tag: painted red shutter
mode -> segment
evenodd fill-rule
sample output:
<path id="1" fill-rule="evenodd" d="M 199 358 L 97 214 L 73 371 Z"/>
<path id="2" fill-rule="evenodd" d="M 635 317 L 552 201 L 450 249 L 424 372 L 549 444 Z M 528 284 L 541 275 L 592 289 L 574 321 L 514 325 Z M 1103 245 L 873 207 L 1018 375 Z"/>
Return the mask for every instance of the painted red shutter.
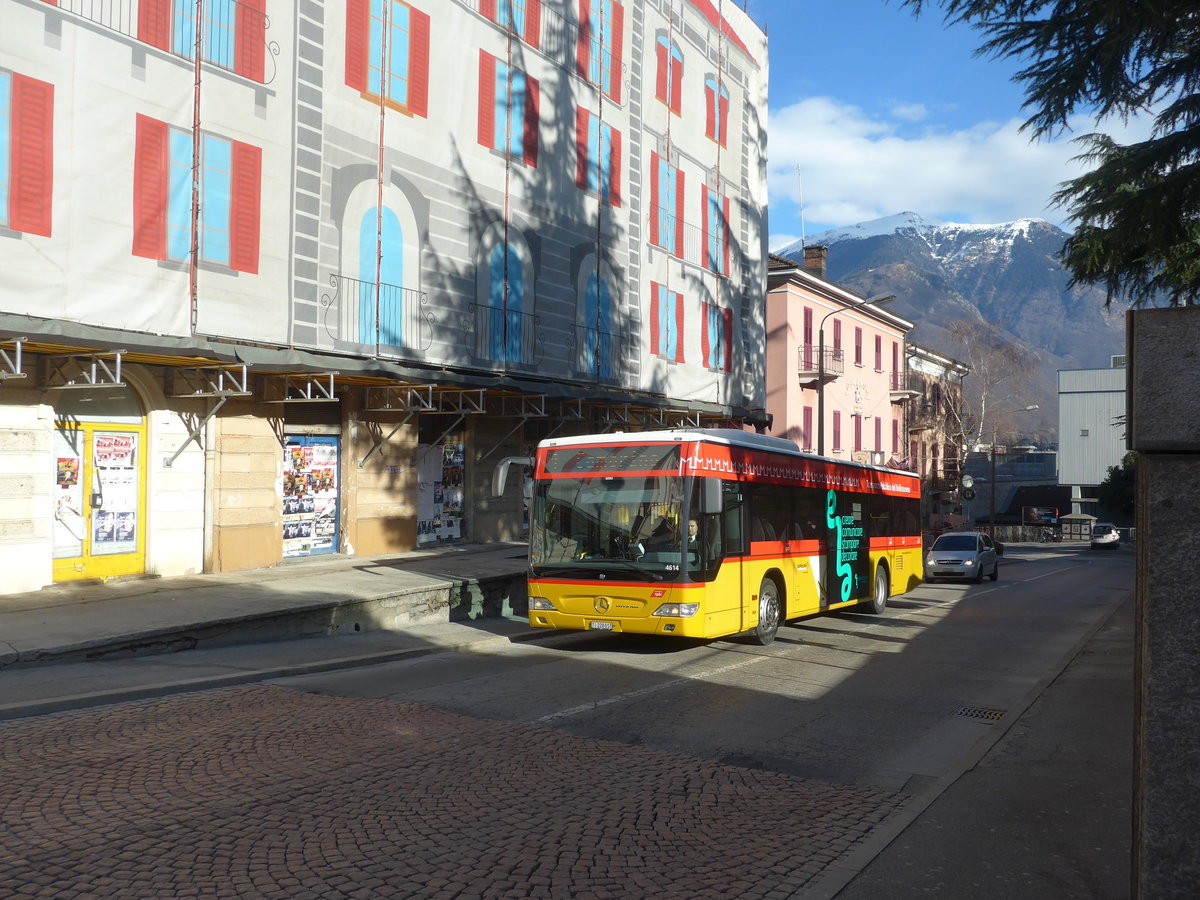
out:
<path id="1" fill-rule="evenodd" d="M 713 307 L 707 302 L 702 301 L 701 306 L 702 321 L 700 330 L 701 334 L 702 354 L 702 362 L 705 367 L 711 366 L 712 353 L 711 355 L 710 335 Z"/>
<path id="2" fill-rule="evenodd" d="M 723 255 L 722 266 L 722 273 L 727 276 L 729 274 L 730 258 L 730 242 L 731 236 L 730 211 L 730 200 L 727 196 L 722 199 L 722 209 L 723 215 L 722 224 L 722 251 Z"/>
<path id="3" fill-rule="evenodd" d="M 579 0 L 579 20 L 578 27 L 576 64 L 577 74 L 586 80 L 589 78 L 591 42 L 592 40 L 590 20 L 590 0 Z"/>
<path id="4" fill-rule="evenodd" d="M 170 31 L 171 0 L 140 0 L 138 15 L 138 39 L 157 48 L 165 50 L 169 49 Z"/>
<path id="5" fill-rule="evenodd" d="M 623 70 L 623 43 L 624 7 L 618 3 L 613 3 L 613 20 L 611 28 L 611 37 L 609 49 L 611 53 L 609 70 L 610 78 L 609 94 L 615 102 L 620 103 L 621 97 Z"/>
<path id="6" fill-rule="evenodd" d="M 133 201 L 133 255 L 158 260 L 166 257 L 166 212 L 168 188 L 168 160 L 167 151 L 168 129 L 166 123 L 139 114 L 136 118 Z"/>
<path id="7" fill-rule="evenodd" d="M 481 145 L 494 149 L 495 125 L 495 57 L 480 49 L 479 78 L 478 141 Z"/>
<path id="8" fill-rule="evenodd" d="M 719 132 L 718 139 L 721 146 L 727 146 L 728 120 L 729 99 L 723 93 L 719 95 Z"/>
<path id="9" fill-rule="evenodd" d="M 660 343 L 659 326 L 662 300 L 660 296 L 662 289 L 658 283 L 651 281 L 650 329 L 650 351 L 652 355 L 660 355 Z"/>
<path id="10" fill-rule="evenodd" d="M 430 58 L 430 15 L 414 9 L 410 9 L 409 66 L 409 86 L 408 111 L 415 116 L 428 117 L 428 89 Z"/>
<path id="11" fill-rule="evenodd" d="M 235 71 L 240 75 L 257 82 L 262 83 L 265 77 L 265 0 L 240 0 L 237 9 L 237 17 L 235 39 Z"/>
<path id="12" fill-rule="evenodd" d="M 480 11 L 483 16 L 493 21 L 497 21 L 496 6 L 496 0 L 480 0 Z"/>
<path id="13" fill-rule="evenodd" d="M 677 291 L 675 294 L 676 318 L 675 326 L 676 340 L 676 361 L 680 363 L 684 363 L 684 338 L 686 331 L 684 324 L 684 315 L 683 294 Z"/>
<path id="14" fill-rule="evenodd" d="M 675 255 L 682 259 L 684 255 L 684 221 L 685 199 L 685 174 L 681 168 L 676 173 L 676 199 L 675 238 Z"/>
<path id="15" fill-rule="evenodd" d="M 345 66 L 345 83 L 351 88 L 364 93 L 368 86 L 368 60 L 367 45 L 369 38 L 369 0 L 347 0 Z"/>
<path id="16" fill-rule="evenodd" d="M 590 114 L 584 107 L 578 107 L 576 118 L 576 185 L 586 191 L 588 184 L 589 146 L 588 130 Z"/>
<path id="17" fill-rule="evenodd" d="M 53 126 L 54 88 L 52 84 L 13 73 L 11 80 L 12 88 L 10 183 L 8 216 L 10 228 L 15 231 L 50 237 L 52 224 L 53 177 Z"/>
<path id="18" fill-rule="evenodd" d="M 232 190 L 230 224 L 231 236 L 231 269 L 257 275 L 259 263 L 261 188 L 261 148 L 238 142 L 232 142 Z"/>
<path id="19" fill-rule="evenodd" d="M 717 138 L 716 131 L 715 115 L 716 111 L 716 96 L 713 88 L 706 82 L 705 91 L 706 117 L 705 132 L 706 136 L 713 139 Z"/>
<path id="20" fill-rule="evenodd" d="M 732 309 L 722 309 L 723 323 L 724 355 L 725 362 L 724 370 L 729 373 L 732 369 Z"/>
<path id="21" fill-rule="evenodd" d="M 671 108 L 674 113 L 681 114 L 682 87 L 683 64 L 681 59 L 672 56 L 671 61 Z"/>
<path id="22" fill-rule="evenodd" d="M 527 0 L 526 6 L 525 41 L 537 49 L 540 45 L 541 0 Z"/>
<path id="23" fill-rule="evenodd" d="M 622 141 L 621 134 L 615 127 L 611 132 L 611 154 L 609 162 L 610 183 L 609 203 L 616 208 L 622 206 L 621 195 L 621 189 Z"/>
<path id="24" fill-rule="evenodd" d="M 539 129 L 540 123 L 540 89 L 538 80 L 526 75 L 525 104 L 523 122 L 523 138 L 524 162 L 531 167 L 536 167 L 538 160 Z"/>
<path id="25" fill-rule="evenodd" d="M 706 185 L 703 185 L 701 199 L 701 223 L 702 227 L 701 264 L 705 269 L 712 270 L 713 266 L 709 242 L 711 212 L 709 206 L 709 191 Z"/>
<path id="26" fill-rule="evenodd" d="M 651 213 L 649 226 L 650 234 L 650 244 L 655 245 L 660 245 L 660 239 L 659 226 L 661 203 L 659 191 L 659 177 L 660 159 L 657 153 L 652 151 L 651 156 L 650 179 L 650 209 Z"/>
<path id="27" fill-rule="evenodd" d="M 669 49 L 665 43 L 658 41 L 656 45 L 657 76 L 656 81 L 656 98 L 666 104 L 670 100 L 668 92 L 671 61 Z"/>

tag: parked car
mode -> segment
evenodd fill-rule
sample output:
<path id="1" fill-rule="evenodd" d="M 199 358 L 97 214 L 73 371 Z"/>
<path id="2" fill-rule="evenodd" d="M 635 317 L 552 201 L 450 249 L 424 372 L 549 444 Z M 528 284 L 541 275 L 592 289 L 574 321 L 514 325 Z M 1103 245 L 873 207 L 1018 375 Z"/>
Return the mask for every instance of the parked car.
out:
<path id="1" fill-rule="evenodd" d="M 967 579 L 980 583 L 986 573 L 993 581 L 998 580 L 998 557 L 1001 552 L 988 534 L 980 532 L 954 532 L 944 534 L 937 538 L 927 554 L 925 564 L 925 581 L 932 584 L 941 579 Z"/>
<path id="2" fill-rule="evenodd" d="M 1116 527 L 1112 523 L 1098 522 L 1092 526 L 1090 545 L 1092 549 L 1105 549 L 1119 546 L 1120 536 Z"/>

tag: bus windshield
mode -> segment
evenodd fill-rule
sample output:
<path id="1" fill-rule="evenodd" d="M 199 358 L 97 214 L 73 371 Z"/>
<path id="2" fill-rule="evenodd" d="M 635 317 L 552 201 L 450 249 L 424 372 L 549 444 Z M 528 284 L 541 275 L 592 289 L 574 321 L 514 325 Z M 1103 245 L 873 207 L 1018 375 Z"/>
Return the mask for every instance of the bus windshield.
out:
<path id="1" fill-rule="evenodd" d="M 676 578 L 680 572 L 686 529 L 680 527 L 683 510 L 683 480 L 675 476 L 605 476 L 578 478 L 558 478 L 539 482 L 535 491 L 530 540 L 531 565 L 537 575 L 624 577 L 657 581 Z"/>

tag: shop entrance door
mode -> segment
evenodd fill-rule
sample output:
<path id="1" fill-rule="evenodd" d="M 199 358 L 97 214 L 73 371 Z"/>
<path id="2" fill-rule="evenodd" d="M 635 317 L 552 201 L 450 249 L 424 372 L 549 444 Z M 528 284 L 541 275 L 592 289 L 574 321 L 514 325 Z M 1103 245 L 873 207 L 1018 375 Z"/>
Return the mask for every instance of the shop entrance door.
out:
<path id="1" fill-rule="evenodd" d="M 283 547 L 283 557 L 297 557 L 334 553 L 339 549 L 339 465 L 340 439 L 336 436 L 287 435 L 284 448 Z"/>
<path id="2" fill-rule="evenodd" d="M 53 516 L 53 578 L 55 582 L 139 574 L 145 571 L 145 424 L 83 422 L 72 418 L 59 418 L 55 433 L 55 492 Z"/>

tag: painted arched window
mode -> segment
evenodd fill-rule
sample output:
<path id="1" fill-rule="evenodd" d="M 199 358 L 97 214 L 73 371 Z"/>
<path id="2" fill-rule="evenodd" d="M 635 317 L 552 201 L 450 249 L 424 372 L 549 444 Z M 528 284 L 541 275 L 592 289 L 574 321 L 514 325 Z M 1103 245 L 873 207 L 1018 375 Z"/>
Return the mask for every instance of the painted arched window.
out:
<path id="1" fill-rule="evenodd" d="M 488 349 L 491 360 L 507 362 L 519 362 L 523 360 L 522 352 L 524 284 L 524 273 L 520 257 L 512 244 L 499 244 L 491 250 L 488 263 L 489 273 L 489 311 L 488 320 L 489 334 Z"/>
<path id="2" fill-rule="evenodd" d="M 656 44 L 657 65 L 656 98 L 667 105 L 673 113 L 680 114 L 681 110 L 683 61 L 682 54 L 678 46 L 670 41 L 664 35 L 658 37 Z"/>
<path id="3" fill-rule="evenodd" d="M 584 323 L 582 360 L 585 371 L 604 379 L 611 378 L 613 374 L 613 353 L 611 324 L 612 320 L 612 295 L 607 281 L 594 272 L 589 275 L 584 297 L 583 318 Z"/>
<path id="4" fill-rule="evenodd" d="M 706 136 L 716 141 L 722 146 L 727 146 L 727 124 L 729 101 L 729 91 L 713 77 L 709 76 L 705 81 L 706 109 Z"/>
<path id="5" fill-rule="evenodd" d="M 405 298 L 403 286 L 403 236 L 399 218 L 391 209 L 372 207 L 363 214 L 359 234 L 359 289 L 358 342 L 363 343 L 377 343 L 392 346 L 404 346 L 405 331 L 404 326 Z M 380 236 L 379 282 L 377 293 L 375 260 L 377 249 L 375 236 L 377 223 Z M 378 321 L 378 338 L 376 338 L 376 321 Z"/>

